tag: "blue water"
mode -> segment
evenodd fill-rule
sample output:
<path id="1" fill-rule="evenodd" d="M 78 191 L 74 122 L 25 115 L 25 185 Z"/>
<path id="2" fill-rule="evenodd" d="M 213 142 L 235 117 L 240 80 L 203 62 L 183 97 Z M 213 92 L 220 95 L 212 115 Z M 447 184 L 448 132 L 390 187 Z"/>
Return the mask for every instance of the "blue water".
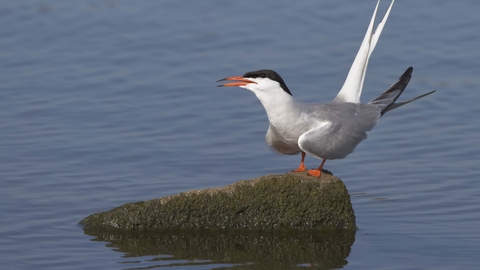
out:
<path id="1" fill-rule="evenodd" d="M 196 269 L 255 267 L 254 257 L 240 262 L 220 261 L 208 257 L 180 256 L 159 250 L 154 254 L 128 252 L 105 239 L 101 240 L 84 232 L 78 221 L 93 213 L 107 210 L 125 203 L 151 199 L 194 189 L 223 186 L 239 180 L 288 171 L 298 166 L 299 158 L 274 154 L 265 146 L 264 136 L 268 123 L 262 107 L 254 95 L 240 88 L 216 88 L 215 80 L 263 68 L 273 69 L 280 73 L 297 99 L 310 102 L 326 102 L 332 99 L 341 87 L 369 21 L 375 1 L 229 1 L 0 1 L 0 262 L 5 269 L 139 269 L 150 268 Z M 425 0 L 421 1 L 397 1 L 370 62 L 362 99 L 369 101 L 385 90 L 410 66 L 414 67 L 414 76 L 403 97 L 407 99 L 434 89 L 437 93 L 387 114 L 353 154 L 343 160 L 328 161 L 325 166 L 344 181 L 351 194 L 358 227 L 351 250 L 339 267 L 350 269 L 477 269 L 480 264 L 480 106 L 480 68 L 479 1 L 456 1 Z M 288 254 L 302 262 L 295 265 L 286 264 L 285 268 L 310 266 L 311 261 L 302 261 L 302 254 Z M 319 160 L 307 157 L 307 167 L 318 167 Z M 388 6 L 384 0 L 380 13 Z"/>

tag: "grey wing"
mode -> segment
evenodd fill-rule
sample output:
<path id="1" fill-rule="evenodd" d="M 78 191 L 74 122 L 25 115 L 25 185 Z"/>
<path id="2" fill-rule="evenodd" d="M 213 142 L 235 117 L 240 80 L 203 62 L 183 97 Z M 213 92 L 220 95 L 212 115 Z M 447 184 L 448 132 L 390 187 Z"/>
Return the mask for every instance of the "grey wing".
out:
<path id="1" fill-rule="evenodd" d="M 374 105 L 369 104 L 341 103 L 337 103 L 324 109 L 329 113 L 328 118 L 323 123 L 301 135 L 298 142 L 299 147 L 304 151 L 318 158 L 333 159 L 341 159 L 352 153 L 359 143 L 367 138 L 367 132 L 374 127 L 381 115 L 380 109 Z"/>
<path id="2" fill-rule="evenodd" d="M 268 146 L 273 150 L 280 153 L 287 155 L 295 155 L 300 153 L 301 151 L 298 147 L 294 147 L 283 140 L 281 136 L 277 134 L 277 133 L 270 125 L 267 131 L 265 139 Z"/>

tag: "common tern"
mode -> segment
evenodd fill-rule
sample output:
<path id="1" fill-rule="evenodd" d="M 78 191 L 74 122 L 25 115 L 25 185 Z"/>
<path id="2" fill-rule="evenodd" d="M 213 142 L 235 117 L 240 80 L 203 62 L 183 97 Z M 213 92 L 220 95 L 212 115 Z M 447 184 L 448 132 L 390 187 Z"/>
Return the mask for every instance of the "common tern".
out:
<path id="1" fill-rule="evenodd" d="M 218 86 L 228 87 L 237 86 L 249 90 L 255 94 L 264 107 L 270 124 L 266 134 L 266 143 L 274 150 L 285 155 L 295 155 L 301 153 L 301 161 L 299 167 L 292 171 L 297 172 L 307 171 L 309 175 L 320 177 L 325 160 L 342 159 L 351 154 L 359 143 L 367 138 L 367 132 L 371 130 L 385 113 L 435 92 L 432 91 L 403 102 L 396 102 L 410 81 L 413 68 L 409 67 L 401 76 L 399 80 L 378 97 L 367 103 L 359 103 L 369 58 L 374 49 L 395 1 L 392 1 L 383 18 L 374 31 L 374 24 L 380 0 L 376 6 L 365 36 L 348 74 L 345 83 L 333 101 L 321 104 L 312 104 L 300 102 L 294 99 L 289 89 L 279 74 L 269 69 L 248 72 L 241 76 L 228 77 L 217 81 L 233 81 Z M 306 153 L 322 160 L 320 166 L 313 170 L 307 170 L 304 163 Z"/>

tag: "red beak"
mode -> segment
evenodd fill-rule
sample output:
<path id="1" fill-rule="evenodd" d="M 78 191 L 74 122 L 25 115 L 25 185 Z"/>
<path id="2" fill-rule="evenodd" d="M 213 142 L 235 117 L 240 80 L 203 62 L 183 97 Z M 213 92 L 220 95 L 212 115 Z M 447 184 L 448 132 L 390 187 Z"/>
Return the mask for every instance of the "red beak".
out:
<path id="1" fill-rule="evenodd" d="M 251 83 L 257 83 L 249 80 L 248 80 L 241 76 L 231 76 L 233 77 L 228 77 L 217 81 L 217 82 L 224 81 L 237 81 L 220 85 L 218 87 L 238 86 L 244 86 Z"/>

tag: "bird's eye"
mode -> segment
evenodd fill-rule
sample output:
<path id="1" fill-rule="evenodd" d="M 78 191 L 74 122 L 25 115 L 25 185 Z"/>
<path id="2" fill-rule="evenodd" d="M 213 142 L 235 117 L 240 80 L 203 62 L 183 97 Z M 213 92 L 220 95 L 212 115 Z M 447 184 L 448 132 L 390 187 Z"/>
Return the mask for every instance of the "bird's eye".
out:
<path id="1" fill-rule="evenodd" d="M 261 73 L 260 76 L 261 78 L 265 78 L 266 77 L 265 73 Z"/>

